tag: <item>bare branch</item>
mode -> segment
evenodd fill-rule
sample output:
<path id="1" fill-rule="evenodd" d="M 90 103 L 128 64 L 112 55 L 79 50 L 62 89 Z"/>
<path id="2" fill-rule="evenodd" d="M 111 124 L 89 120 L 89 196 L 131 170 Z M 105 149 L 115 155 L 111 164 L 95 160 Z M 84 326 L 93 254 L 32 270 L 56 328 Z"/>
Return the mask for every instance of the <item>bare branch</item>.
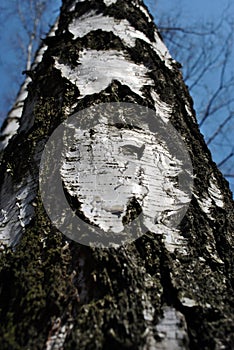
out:
<path id="1" fill-rule="evenodd" d="M 221 123 L 217 129 L 213 134 L 207 141 L 207 145 L 208 145 L 218 136 L 225 125 L 232 119 L 233 115 L 234 114 L 230 114 L 223 122 L 224 123 Z"/>
<path id="2" fill-rule="evenodd" d="M 201 127 L 210 114 L 211 108 L 214 102 L 224 87 L 224 77 L 227 66 L 228 60 L 229 54 L 228 56 L 229 49 L 227 49 L 225 53 L 225 55 L 223 65 L 221 69 L 220 76 L 220 81 L 219 85 L 213 95 L 210 99 L 208 103 L 203 117 L 199 125 Z"/>
<path id="3" fill-rule="evenodd" d="M 233 157 L 234 153 L 233 149 L 230 154 L 221 161 L 218 165 L 218 167 L 220 167 L 224 165 L 227 161 Z"/>
<path id="4" fill-rule="evenodd" d="M 218 24 L 216 27 L 211 30 L 198 32 L 198 31 L 192 29 L 188 29 L 181 27 L 176 27 L 172 26 L 172 27 L 167 26 L 163 27 L 164 26 L 158 26 L 158 28 L 161 33 L 166 32 L 179 32 L 187 34 L 190 34 L 198 36 L 209 36 L 213 34 L 215 34 L 216 31 L 219 26 Z"/>

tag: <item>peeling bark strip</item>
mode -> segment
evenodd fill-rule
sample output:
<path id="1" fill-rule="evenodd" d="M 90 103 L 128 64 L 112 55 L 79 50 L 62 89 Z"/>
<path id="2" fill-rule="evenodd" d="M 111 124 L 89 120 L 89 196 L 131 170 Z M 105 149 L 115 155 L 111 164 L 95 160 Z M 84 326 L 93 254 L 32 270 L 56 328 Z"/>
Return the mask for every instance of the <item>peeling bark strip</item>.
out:
<path id="1" fill-rule="evenodd" d="M 192 102 L 176 64 L 170 57 L 145 6 L 140 0 L 124 1 L 86 1 L 64 0 L 56 35 L 45 40 L 46 49 L 41 60 L 31 73 L 32 80 L 28 86 L 28 94 L 23 106 L 19 130 L 2 153 L 0 191 L 1 219 L 0 236 L 3 244 L 0 260 L 0 339 L 1 349 L 41 349 L 90 350 L 129 349 L 133 350 L 172 349 L 232 349 L 234 343 L 233 328 L 233 236 L 234 226 L 232 197 L 227 184 L 213 162 L 196 123 Z M 193 164 L 194 178 L 193 196 L 187 212 L 180 224 L 172 233 L 179 239 L 177 247 L 170 248 L 166 237 L 171 237 L 171 228 L 164 229 L 163 234 L 154 232 L 153 227 L 136 240 L 117 248 L 103 249 L 84 246 L 67 238 L 52 224 L 43 207 L 38 186 L 40 160 L 45 145 L 55 129 L 71 115 L 99 104 L 116 102 L 129 103 L 155 109 L 155 118 L 169 124 L 169 120 L 181 136 L 187 147 Z M 87 145 L 77 136 L 77 144 L 64 155 L 61 171 L 68 200 L 73 194 L 70 178 L 74 164 L 72 160 L 78 148 Z M 120 134 L 124 143 L 130 135 L 136 144 L 150 136 L 132 128 L 126 133 L 123 128 L 117 134 L 107 121 L 106 125 L 109 142 L 120 145 Z M 132 202 L 128 220 L 136 217 L 144 204 L 144 193 L 139 194 L 137 186 L 135 192 L 140 203 Z M 78 163 L 81 179 L 85 182 L 85 166 Z M 77 195 L 86 195 L 86 206 L 90 199 L 83 187 Z M 81 130 L 90 130 L 94 119 L 84 118 L 90 125 Z M 70 204 L 78 210 L 77 202 L 71 200 Z M 59 200 L 54 200 L 53 207 L 60 206 Z M 54 142 L 54 155 L 59 146 Z M 176 154 L 173 146 L 168 154 Z M 54 174 L 55 169 L 48 173 L 48 178 Z M 181 180 L 187 189 L 186 178 Z M 55 191 L 55 182 L 49 191 Z M 178 162 L 176 162 L 174 175 L 177 171 Z M 140 148 L 136 156 L 145 150 Z M 160 201 L 155 197 L 154 204 Z"/>

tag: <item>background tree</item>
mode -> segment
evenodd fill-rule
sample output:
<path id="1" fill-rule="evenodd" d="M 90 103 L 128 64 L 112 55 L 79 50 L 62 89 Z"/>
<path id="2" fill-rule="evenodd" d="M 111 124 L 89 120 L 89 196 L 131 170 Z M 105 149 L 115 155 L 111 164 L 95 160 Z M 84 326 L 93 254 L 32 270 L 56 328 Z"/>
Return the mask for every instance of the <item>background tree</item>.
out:
<path id="1" fill-rule="evenodd" d="M 9 54 L 4 50 L 2 61 L 2 65 L 8 73 L 8 77 L 11 81 L 10 87 L 4 91 L 2 99 L 3 106 L 0 115 L 2 122 L 5 121 L 2 127 L 0 149 L 4 148 L 11 136 L 17 131 L 19 124 L 19 120 L 22 114 L 23 103 L 27 95 L 27 86 L 31 79 L 28 75 L 25 79 L 25 72 L 30 70 L 33 63 L 36 65 L 43 51 L 43 46 L 40 39 L 45 36 L 48 31 L 49 25 L 54 22 L 56 14 L 58 15 L 58 8 L 59 4 L 51 3 L 41 0 L 24 0 L 22 1 L 14 0 L 10 2 L 2 3 L 1 10 L 1 17 L 2 21 L 5 25 L 5 30 L 9 32 L 8 40 Z M 9 72 L 13 60 L 14 66 L 14 70 Z M 2 47 L 5 47 L 6 43 L 3 40 Z M 7 113 L 7 120 L 5 118 Z"/>

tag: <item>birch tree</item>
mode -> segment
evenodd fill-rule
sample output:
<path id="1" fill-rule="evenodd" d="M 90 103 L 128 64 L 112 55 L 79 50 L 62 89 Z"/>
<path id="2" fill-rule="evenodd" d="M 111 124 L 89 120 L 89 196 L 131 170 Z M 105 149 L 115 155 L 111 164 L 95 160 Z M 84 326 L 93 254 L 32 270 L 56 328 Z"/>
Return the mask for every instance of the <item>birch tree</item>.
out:
<path id="1" fill-rule="evenodd" d="M 0 311 L 1 326 L 0 335 L 1 349 L 220 349 L 232 349 L 234 340 L 232 328 L 233 322 L 233 201 L 228 185 L 213 161 L 198 127 L 192 101 L 176 61 L 170 56 L 144 3 L 139 0 L 124 1 L 120 0 L 80 1 L 64 0 L 58 24 L 44 42 L 44 47 L 36 64 L 29 73 L 31 79 L 21 115 L 18 129 L 2 152 L 0 202 L 1 206 Z"/>

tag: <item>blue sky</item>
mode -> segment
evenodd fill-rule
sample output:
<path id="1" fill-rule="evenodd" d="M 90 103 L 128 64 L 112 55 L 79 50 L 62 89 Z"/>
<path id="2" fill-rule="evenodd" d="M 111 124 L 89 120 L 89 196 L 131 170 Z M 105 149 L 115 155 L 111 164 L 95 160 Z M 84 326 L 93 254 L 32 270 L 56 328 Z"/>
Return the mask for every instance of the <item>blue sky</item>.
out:
<path id="1" fill-rule="evenodd" d="M 10 106 L 13 102 L 18 89 L 19 84 L 23 79 L 22 70 L 25 69 L 18 50 L 16 49 L 17 45 L 17 35 L 19 31 L 20 25 L 13 12 L 12 16 L 6 15 L 6 12 L 2 12 L 1 19 L 2 28 L 0 35 L 0 74 L 1 78 L 0 87 L 0 122 L 1 124 Z M 149 0 L 145 2 L 156 19 L 156 25 L 162 13 L 167 14 L 172 17 L 176 15 L 178 24 L 185 27 L 191 26 L 199 28 L 202 23 L 206 24 L 209 22 L 217 23 L 220 19 L 221 15 L 228 8 L 225 13 L 225 18 L 234 20 L 234 2 L 227 0 L 196 0 L 191 1 L 185 0 Z M 221 161 L 223 156 L 230 152 L 230 143 L 231 141 L 234 149 L 233 136 L 234 132 L 233 125 L 226 126 L 231 130 L 229 135 L 223 135 L 223 141 L 219 140 L 211 147 L 214 159 L 217 163 Z M 221 114 L 203 125 L 202 130 L 203 134 L 207 136 L 211 130 L 215 130 L 223 117 Z M 207 84 L 215 84 L 219 78 L 214 68 L 207 76 Z M 12 5 L 14 1 L 2 0 L 1 6 L 6 7 L 9 12 L 13 9 Z M 56 10 L 54 13 L 46 18 L 46 30 L 50 29 L 48 24 L 52 24 L 52 17 L 56 17 Z M 197 102 L 201 97 L 198 90 L 191 93 L 195 100 L 195 108 Z M 227 73 L 231 72 L 234 59 L 234 56 L 232 52 Z M 232 157 L 233 161 L 229 167 L 231 169 L 224 169 L 222 170 L 234 173 L 234 157 Z M 232 186 L 234 192 L 234 178 L 228 178 Z M 58 4 L 58 8 L 61 1 L 57 0 L 53 4 Z"/>
<path id="2" fill-rule="evenodd" d="M 230 14 L 234 9 L 234 5 L 232 1 L 226 0 L 194 0 L 190 1 L 186 0 L 154 0 L 152 1 L 148 0 L 144 2 L 151 8 L 151 12 L 155 12 L 155 9 L 158 9 L 160 11 L 165 11 L 165 9 L 169 11 L 173 11 L 175 9 L 180 9 L 181 15 L 180 21 L 186 24 L 190 24 L 192 20 L 196 22 L 201 20 L 208 21 L 218 19 L 220 15 L 224 10 L 230 3 Z"/>

